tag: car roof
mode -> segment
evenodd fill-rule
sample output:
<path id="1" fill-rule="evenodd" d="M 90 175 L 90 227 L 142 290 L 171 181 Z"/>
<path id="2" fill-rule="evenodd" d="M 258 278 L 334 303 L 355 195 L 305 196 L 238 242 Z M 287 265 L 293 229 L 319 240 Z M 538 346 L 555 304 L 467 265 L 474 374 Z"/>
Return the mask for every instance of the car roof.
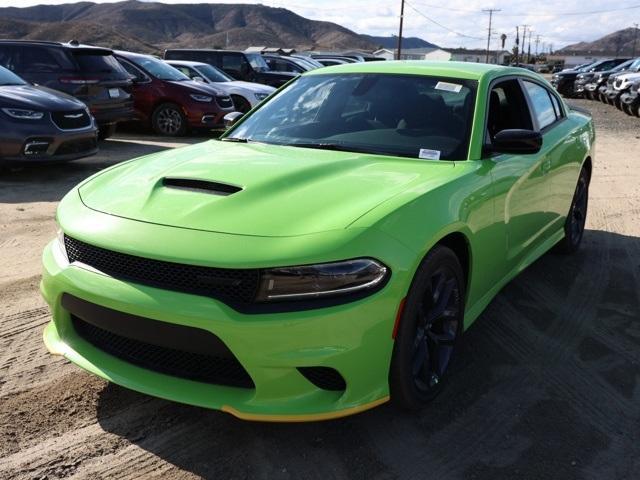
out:
<path id="1" fill-rule="evenodd" d="M 199 48 L 177 48 L 175 49 L 166 49 L 165 52 L 186 52 L 184 51 L 191 52 L 196 52 L 200 51 L 204 52 L 227 53 L 235 53 L 248 54 L 245 52 L 238 50 L 213 49 Z M 258 53 L 256 52 L 248 52 L 251 53 Z"/>
<path id="2" fill-rule="evenodd" d="M 429 61 L 402 60 L 398 61 L 374 62 L 363 62 L 331 66 L 305 73 L 304 75 L 319 75 L 333 73 L 369 73 L 392 74 L 408 74 L 466 79 L 471 80 L 479 80 L 484 77 L 491 78 L 507 75 L 517 75 L 538 78 L 540 77 L 527 70 L 522 68 L 479 63 L 447 61 L 443 62 Z"/>
<path id="3" fill-rule="evenodd" d="M 58 42 L 54 41 L 34 40 L 3 39 L 0 39 L 0 44 L 30 45 L 32 45 L 60 47 L 72 49 L 83 49 L 102 50 L 112 52 L 113 50 L 109 48 L 78 43 L 74 42 Z"/>
<path id="4" fill-rule="evenodd" d="M 203 62 L 180 60 L 169 59 L 164 61 L 170 64 L 179 64 L 187 66 L 195 67 L 204 66 L 209 66 L 211 65 Z"/>

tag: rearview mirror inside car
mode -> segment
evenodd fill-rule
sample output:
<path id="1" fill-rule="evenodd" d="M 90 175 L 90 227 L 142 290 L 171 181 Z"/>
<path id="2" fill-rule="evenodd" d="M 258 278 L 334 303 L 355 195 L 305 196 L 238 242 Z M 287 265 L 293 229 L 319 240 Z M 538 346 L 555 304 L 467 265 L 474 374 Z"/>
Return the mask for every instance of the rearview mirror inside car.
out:
<path id="1" fill-rule="evenodd" d="M 225 115 L 223 119 L 224 121 L 225 128 L 229 128 L 235 124 L 243 115 L 243 113 L 235 111 L 229 113 Z"/>
<path id="2" fill-rule="evenodd" d="M 491 144 L 486 146 L 486 150 L 490 152 L 519 154 L 532 154 L 540 151 L 543 142 L 542 135 L 538 132 L 532 130 L 520 129 L 506 129 L 497 133 L 492 140 Z"/>

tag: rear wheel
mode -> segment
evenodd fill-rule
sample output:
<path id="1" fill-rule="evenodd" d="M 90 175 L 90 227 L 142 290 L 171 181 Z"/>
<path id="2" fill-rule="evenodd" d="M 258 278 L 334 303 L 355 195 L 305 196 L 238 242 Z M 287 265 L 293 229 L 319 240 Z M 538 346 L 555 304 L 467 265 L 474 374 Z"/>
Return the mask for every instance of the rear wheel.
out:
<path id="1" fill-rule="evenodd" d="M 559 253 L 570 254 L 578 250 L 583 237 L 588 207 L 588 202 L 589 176 L 585 168 L 583 168 L 579 177 L 569 213 L 565 222 L 564 230 L 566 236 L 557 244 L 556 249 Z"/>
<path id="2" fill-rule="evenodd" d="M 155 132 L 164 136 L 181 136 L 185 134 L 187 130 L 187 119 L 180 106 L 173 103 L 165 103 L 157 107 L 153 113 L 152 118 L 152 126 Z"/>
<path id="3" fill-rule="evenodd" d="M 442 389 L 454 357 L 463 325 L 465 289 L 464 277 L 459 260 L 452 250 L 443 246 L 436 246 L 424 259 L 415 276 L 407 298 L 395 341 L 389 379 L 392 401 L 402 407 L 411 410 L 418 410 L 435 397 Z"/>

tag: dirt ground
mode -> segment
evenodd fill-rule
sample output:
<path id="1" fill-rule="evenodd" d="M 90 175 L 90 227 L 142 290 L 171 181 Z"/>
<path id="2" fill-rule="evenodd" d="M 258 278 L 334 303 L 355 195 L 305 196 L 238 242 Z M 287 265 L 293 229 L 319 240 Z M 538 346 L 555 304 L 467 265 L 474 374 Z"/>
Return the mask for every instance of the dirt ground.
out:
<path id="1" fill-rule="evenodd" d="M 329 479 L 333 478 L 374 479 L 411 478 L 456 479 L 636 479 L 640 477 L 640 120 L 598 103 L 574 101 L 593 111 L 598 137 L 588 225 L 581 252 L 570 258 L 547 254 L 502 291 L 465 336 L 462 355 L 448 389 L 420 415 L 408 415 L 386 405 L 354 417 L 316 424 L 265 424 L 244 422 L 222 413 L 172 403 L 129 391 L 94 377 L 45 351 L 40 334 L 50 315 L 39 295 L 40 254 L 46 242 L 55 235 L 54 211 L 60 198 L 78 181 L 114 162 L 203 139 L 194 137 L 166 143 L 145 135 L 120 135 L 102 145 L 101 153 L 94 158 L 60 166 L 24 170 L 0 176 L 0 381 L 0 478 L 110 478 Z"/>

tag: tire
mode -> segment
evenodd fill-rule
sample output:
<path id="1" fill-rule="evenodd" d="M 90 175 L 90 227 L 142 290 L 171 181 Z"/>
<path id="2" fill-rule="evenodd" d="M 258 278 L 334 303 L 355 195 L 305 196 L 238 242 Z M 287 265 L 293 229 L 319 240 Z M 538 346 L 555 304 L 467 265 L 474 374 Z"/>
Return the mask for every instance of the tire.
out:
<path id="1" fill-rule="evenodd" d="M 640 117 L 640 102 L 638 102 L 633 104 L 632 104 L 630 108 L 631 108 L 633 115 L 637 116 L 635 117 Z"/>
<path id="2" fill-rule="evenodd" d="M 582 241 L 588 208 L 588 194 L 590 178 L 585 168 L 583 168 L 580 174 L 574 194 L 569 212 L 564 226 L 565 236 L 556 246 L 556 252 L 564 254 L 571 254 L 577 251 Z"/>
<path id="3" fill-rule="evenodd" d="M 99 127 L 98 132 L 98 139 L 100 140 L 104 140 L 114 135 L 116 131 L 117 125 L 115 124 L 107 124 L 109 125 L 104 125 Z"/>
<path id="4" fill-rule="evenodd" d="M 421 409 L 440 393 L 445 384 L 458 347 L 463 327 L 465 288 L 464 275 L 459 260 L 451 249 L 438 245 L 429 252 L 422 262 L 415 275 L 406 300 L 395 340 L 389 376 L 389 382 L 392 401 L 401 408 L 414 411 Z"/>
<path id="5" fill-rule="evenodd" d="M 151 120 L 153 130 L 160 135 L 173 137 L 186 135 L 187 129 L 187 119 L 180 106 L 173 103 L 165 103 L 158 106 L 153 112 Z"/>
<path id="6" fill-rule="evenodd" d="M 232 99 L 236 110 L 244 114 L 248 112 L 252 108 L 250 103 L 248 100 L 241 96 L 237 95 L 232 95 Z"/>
<path id="7" fill-rule="evenodd" d="M 633 111 L 632 113 L 631 105 L 623 103 L 622 104 L 622 110 L 628 115 L 633 116 Z"/>

